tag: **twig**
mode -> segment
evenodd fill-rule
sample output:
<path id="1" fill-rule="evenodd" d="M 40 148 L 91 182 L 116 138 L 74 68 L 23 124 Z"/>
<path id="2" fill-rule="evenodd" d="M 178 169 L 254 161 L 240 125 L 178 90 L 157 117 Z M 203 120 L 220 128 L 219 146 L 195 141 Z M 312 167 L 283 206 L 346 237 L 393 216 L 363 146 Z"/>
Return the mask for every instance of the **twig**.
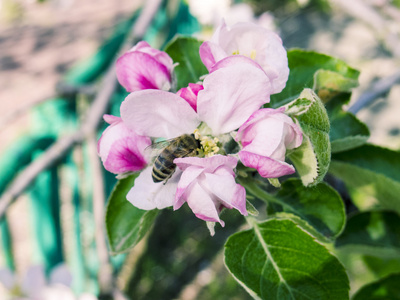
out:
<path id="1" fill-rule="evenodd" d="M 108 71 L 103 83 L 103 85 L 88 112 L 88 117 L 82 127 L 71 135 L 65 136 L 59 139 L 41 156 L 30 164 L 16 177 L 5 191 L 0 199 L 0 218 L 2 218 L 6 210 L 16 197 L 18 197 L 33 181 L 37 175 L 57 162 L 61 157 L 65 156 L 70 149 L 75 145 L 80 143 L 84 140 L 86 135 L 97 128 L 103 114 L 107 107 L 109 100 L 113 93 L 117 83 L 114 73 L 114 66 L 108 70 Z"/>
<path id="2" fill-rule="evenodd" d="M 400 83 L 400 70 L 394 74 L 388 77 L 383 78 L 378 81 L 374 84 L 370 90 L 362 94 L 359 98 L 348 110 L 348 111 L 355 114 L 363 108 L 371 104 L 375 100 L 389 92 L 393 85 Z"/>
<path id="3" fill-rule="evenodd" d="M 108 106 L 109 101 L 117 85 L 117 81 L 115 73 L 115 63 L 112 63 L 104 78 L 100 89 L 97 95 L 88 111 L 87 117 L 81 127 L 71 135 L 66 136 L 59 139 L 41 156 L 25 168 L 13 181 L 0 198 L 0 219 L 3 217 L 9 205 L 32 183 L 36 176 L 57 162 L 61 158 L 66 155 L 69 150 L 75 145 L 83 142 L 87 136 L 97 128 Z M 142 38 L 147 28 L 161 3 L 161 0 L 155 0 L 153 1 L 147 1 L 141 15 L 136 22 L 133 28 L 133 40 L 136 41 Z"/>
<path id="4" fill-rule="evenodd" d="M 49 96 L 41 98 L 39 98 L 27 104 L 25 104 L 17 108 L 0 119 L 0 131 L 4 130 L 9 124 L 28 111 L 32 108 L 40 104 L 45 102 L 54 97 L 54 95 L 49 95 Z"/>
<path id="5" fill-rule="evenodd" d="M 34 107 L 52 99 L 56 97 L 72 97 L 78 94 L 84 94 L 90 96 L 94 96 L 96 93 L 96 87 L 93 85 L 85 85 L 76 87 L 63 82 L 59 82 L 56 87 L 56 94 L 45 97 L 40 98 L 23 105 L 17 108 L 2 118 L 0 120 L 0 131 L 4 130 L 11 123 Z"/>
<path id="6" fill-rule="evenodd" d="M 89 156 L 89 162 L 92 170 L 93 182 L 93 201 L 92 199 L 94 220 L 96 229 L 95 234 L 96 247 L 99 259 L 99 267 L 98 278 L 101 294 L 110 294 L 114 285 L 112 273 L 113 269 L 110 263 L 105 236 L 104 220 L 105 212 L 104 208 L 105 204 L 104 182 L 102 168 L 97 153 L 97 142 L 93 131 L 88 137 L 87 141 Z"/>
<path id="7" fill-rule="evenodd" d="M 395 57 L 400 57 L 400 41 L 395 31 L 392 30 L 390 25 L 386 19 L 380 15 L 377 11 L 362 0 L 354 0 L 350 1 L 346 0 L 331 0 L 331 2 L 335 4 L 341 8 L 345 12 L 353 17 L 362 21 L 369 25 L 377 33 L 378 37 L 383 41 L 386 46 L 388 50 L 390 50 Z"/>

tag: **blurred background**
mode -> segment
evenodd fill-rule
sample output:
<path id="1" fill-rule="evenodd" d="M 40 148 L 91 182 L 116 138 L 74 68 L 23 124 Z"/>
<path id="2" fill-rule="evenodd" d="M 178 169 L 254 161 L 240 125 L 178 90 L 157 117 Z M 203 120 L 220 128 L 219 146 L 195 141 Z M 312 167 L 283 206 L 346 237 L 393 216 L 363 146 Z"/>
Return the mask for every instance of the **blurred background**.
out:
<path id="1" fill-rule="evenodd" d="M 119 86 L 113 88 L 102 112 L 92 110 L 100 92 L 107 86 L 107 76 L 113 76 L 112 64 L 115 58 L 132 43 L 133 37 L 146 39 L 153 47 L 161 48 L 176 34 L 193 34 L 201 39 L 209 38 L 222 19 L 229 25 L 242 21 L 252 21 L 275 31 L 280 35 L 286 48 L 303 48 L 338 57 L 361 72 L 359 86 L 355 89 L 348 109 L 368 125 L 371 131 L 370 142 L 397 150 L 400 146 L 400 15 L 400 0 L 245 0 L 241 1 L 225 0 L 116 1 L 108 0 L 0 0 L 0 194 L 1 232 L 0 267 L 9 269 L 22 279 L 32 265 L 42 265 L 49 276 L 55 266 L 66 265 L 72 277 L 71 288 L 78 295 L 87 291 L 103 300 L 123 297 L 120 290 L 130 299 L 250 299 L 246 292 L 235 283 L 223 266 L 221 249 L 227 237 L 241 225 L 240 217 L 235 215 L 224 217 L 228 223 L 211 239 L 204 223 L 182 209 L 177 212 L 163 211 L 157 220 L 158 230 L 153 232 L 129 253 L 109 258 L 107 252 L 103 224 L 104 204 L 116 181 L 114 175 L 104 171 L 96 154 L 96 141 L 107 124 L 100 119 L 88 121 L 88 115 L 101 116 L 103 112 L 119 115 L 119 105 L 127 93 Z M 365 273 L 352 281 L 353 292 L 363 283 L 375 277 L 355 260 L 354 274 L 361 271 Z M 54 156 L 46 162 L 37 160 L 61 140 L 70 143 L 53 150 Z M 144 13 L 150 18 L 141 32 L 135 25 Z M 7 295 L 6 287 L 1 287 L 0 295 Z"/>

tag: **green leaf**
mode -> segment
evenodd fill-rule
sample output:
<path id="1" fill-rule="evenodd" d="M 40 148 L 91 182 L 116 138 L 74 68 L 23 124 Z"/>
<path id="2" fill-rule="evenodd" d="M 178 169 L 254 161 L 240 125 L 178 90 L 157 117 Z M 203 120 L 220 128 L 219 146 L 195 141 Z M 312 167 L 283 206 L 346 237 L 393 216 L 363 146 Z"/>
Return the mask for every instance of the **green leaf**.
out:
<path id="1" fill-rule="evenodd" d="M 306 113 L 313 103 L 314 101 L 304 98 L 298 98 L 293 101 L 285 105 L 285 113 L 293 117 L 296 117 L 304 113 Z"/>
<path id="2" fill-rule="evenodd" d="M 133 186 L 138 174 L 135 174 L 118 181 L 110 197 L 107 208 L 106 215 L 106 226 L 108 238 L 112 254 L 117 254 L 126 252 L 131 249 L 141 240 L 152 225 L 158 213 L 158 210 L 153 210 L 149 211 L 138 209 L 126 200 L 126 195 Z"/>
<path id="3" fill-rule="evenodd" d="M 348 112 L 340 112 L 331 117 L 331 128 L 330 133 L 331 147 L 332 153 L 344 151 L 352 149 L 360 146 L 365 144 L 369 137 L 369 130 L 367 126 L 359 120 L 352 114 Z"/>
<path id="4" fill-rule="evenodd" d="M 340 234 L 344 227 L 346 219 L 344 205 L 340 195 L 331 187 L 325 183 L 320 183 L 314 187 L 308 188 L 304 187 L 299 179 L 291 178 L 282 183 L 282 187 L 274 196 L 268 193 L 252 180 L 241 179 L 240 182 L 246 189 L 251 194 L 259 199 L 269 203 L 273 203 L 275 211 L 282 212 L 291 213 L 301 218 L 314 228 L 326 238 L 334 238 Z"/>
<path id="5" fill-rule="evenodd" d="M 343 233 L 336 241 L 336 247 L 345 251 L 354 252 L 375 256 L 380 256 L 386 258 L 392 257 L 393 258 L 400 257 L 400 216 L 394 212 L 384 211 L 373 211 L 371 212 L 365 212 L 357 214 L 349 218 L 345 229 Z"/>
<path id="6" fill-rule="evenodd" d="M 343 151 L 358 147 L 365 144 L 370 135 L 368 127 L 351 113 L 343 111 L 343 105 L 349 103 L 351 95 L 350 90 L 358 84 L 356 79 L 348 78 L 338 73 L 326 70 L 320 70 L 315 73 L 314 80 L 314 90 L 325 104 L 331 124 L 330 133 L 331 148 L 332 153 Z"/>
<path id="7" fill-rule="evenodd" d="M 378 277 L 383 277 L 388 275 L 392 273 L 398 272 L 400 269 L 400 256 L 395 258 L 390 258 L 364 255 L 362 259 L 365 264 L 368 268 L 371 271 Z"/>
<path id="8" fill-rule="evenodd" d="M 400 284 L 399 286 L 400 278 L 400 273 L 395 273 L 397 274 L 392 274 L 384 278 L 377 281 L 364 286 L 359 290 L 357 292 L 352 298 L 352 300 L 400 300 Z"/>
<path id="9" fill-rule="evenodd" d="M 313 89 L 324 103 L 328 102 L 339 94 L 343 92 L 347 92 L 354 88 L 358 86 L 358 82 L 356 78 L 349 78 L 337 72 L 332 71 L 328 70 L 321 70 L 323 69 L 317 71 L 314 75 L 314 82 Z"/>
<path id="10" fill-rule="evenodd" d="M 225 246 L 225 264 L 235 278 L 254 298 L 261 299 L 275 300 L 334 299 L 342 300 L 348 299 L 349 283 L 345 270 L 339 261 L 323 246 L 317 242 L 309 235 L 301 229 L 291 220 L 280 220 L 272 219 L 265 222 L 253 225 L 252 229 L 234 234 L 228 240 Z"/>
<path id="11" fill-rule="evenodd" d="M 336 153 L 332 155 L 332 161 L 329 170 L 331 174 L 343 180 L 347 187 L 351 190 L 357 191 L 353 195 L 353 201 L 358 202 L 359 197 L 361 203 L 372 197 L 379 207 L 386 208 L 400 212 L 400 156 L 400 152 L 387 149 L 372 145 L 365 145 L 348 151 Z"/>
<path id="12" fill-rule="evenodd" d="M 281 93 L 271 96 L 271 101 L 270 103 L 271 107 L 279 107 L 288 103 L 294 99 L 297 98 L 304 88 L 314 88 L 314 74 L 320 69 L 332 71 L 349 79 L 357 80 L 359 73 L 358 71 L 350 67 L 343 61 L 333 57 L 315 52 L 297 49 L 293 49 L 287 52 L 290 71 L 289 77 L 285 88 Z"/>
<path id="13" fill-rule="evenodd" d="M 328 116 L 323 104 L 315 93 L 310 89 L 304 89 L 299 98 L 311 100 L 313 102 L 306 112 L 297 117 L 303 132 L 303 143 L 300 147 L 293 150 L 288 156 L 293 163 L 304 185 L 309 186 L 315 185 L 322 181 L 323 178 L 328 170 L 330 162 L 330 149 L 329 132 L 330 128 Z"/>
<path id="14" fill-rule="evenodd" d="M 199 52 L 199 48 L 202 42 L 192 37 L 180 36 L 176 36 L 171 42 L 167 44 L 165 50 L 170 56 L 173 59 L 174 63 L 180 63 L 175 67 L 174 71 L 176 75 L 177 83 L 177 90 L 184 87 L 187 87 L 189 83 L 194 83 L 198 82 L 200 77 L 208 73 L 207 69 L 203 64 L 200 58 Z"/>
<path id="15" fill-rule="evenodd" d="M 331 187 L 325 183 L 320 183 L 314 187 L 308 188 L 304 187 L 300 180 L 292 178 L 285 181 L 282 185 L 282 189 L 279 190 L 275 197 L 280 200 L 282 207 L 282 211 L 291 212 L 299 216 L 315 228 L 326 237 L 333 238 L 339 235 L 344 228 L 346 219 L 344 204 L 339 194 Z"/>

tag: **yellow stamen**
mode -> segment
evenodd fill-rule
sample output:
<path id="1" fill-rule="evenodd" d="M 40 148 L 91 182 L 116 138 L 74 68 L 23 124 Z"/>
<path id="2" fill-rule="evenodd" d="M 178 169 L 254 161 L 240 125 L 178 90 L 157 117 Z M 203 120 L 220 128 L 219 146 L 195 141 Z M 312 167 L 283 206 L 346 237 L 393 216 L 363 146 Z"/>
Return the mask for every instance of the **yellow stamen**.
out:
<path id="1" fill-rule="evenodd" d="M 236 50 L 232 52 L 232 55 L 238 55 L 239 54 L 239 50 Z"/>
<path id="2" fill-rule="evenodd" d="M 251 50 L 250 54 L 250 58 L 253 60 L 255 60 L 256 56 L 256 50 L 254 49 L 252 50 Z"/>
<path id="3" fill-rule="evenodd" d="M 203 137 L 198 129 L 195 129 L 193 135 L 194 133 L 195 138 L 200 141 L 201 146 L 199 150 L 198 148 L 198 152 L 203 154 L 206 157 L 210 157 L 216 154 L 220 151 L 220 149 L 218 145 L 219 141 L 219 139 L 215 137 L 213 138 L 206 135 L 204 136 Z"/>
<path id="4" fill-rule="evenodd" d="M 195 129 L 194 132 L 195 139 L 199 140 L 201 135 L 200 134 L 199 129 Z"/>

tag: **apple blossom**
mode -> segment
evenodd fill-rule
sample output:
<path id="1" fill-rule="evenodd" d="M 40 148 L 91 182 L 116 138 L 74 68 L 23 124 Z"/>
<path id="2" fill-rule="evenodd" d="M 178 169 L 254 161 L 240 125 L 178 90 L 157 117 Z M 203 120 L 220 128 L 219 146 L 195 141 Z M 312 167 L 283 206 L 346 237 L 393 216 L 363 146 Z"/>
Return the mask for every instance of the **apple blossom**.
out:
<path id="1" fill-rule="evenodd" d="M 155 89 L 170 90 L 172 83 L 172 72 L 174 67 L 172 59 L 165 52 L 152 48 L 146 41 L 141 41 L 117 60 L 116 67 L 117 78 L 121 85 L 129 92 L 131 92 L 146 89 Z"/>
<path id="2" fill-rule="evenodd" d="M 235 183 L 235 174 L 233 170 L 236 166 L 238 159 L 230 156 L 214 155 L 215 156 L 203 158 L 195 157 L 178 158 L 173 161 L 183 172 L 179 181 L 175 198 L 174 209 L 178 209 L 186 202 L 198 218 L 211 222 L 219 222 L 223 226 L 224 222 L 220 220 L 219 214 L 223 207 L 230 209 L 235 208 L 243 215 L 247 215 L 245 198 L 246 196 L 245 189 L 240 185 Z"/>
<path id="3" fill-rule="evenodd" d="M 162 208 L 172 206 L 177 209 L 186 201 L 199 218 L 223 224 L 218 215 L 222 207 L 238 209 L 242 214 L 246 214 L 245 206 L 246 202 L 244 189 L 235 183 L 233 170 L 237 162 L 236 158 L 217 155 L 223 153 L 218 144 L 218 137 L 226 135 L 230 137 L 229 133 L 239 128 L 259 107 L 268 102 L 271 85 L 269 79 L 262 70 L 247 58 L 236 57 L 214 71 L 204 79 L 203 85 L 204 89 L 199 91 L 194 105 L 176 94 L 158 90 L 148 90 L 138 91 L 130 94 L 121 105 L 121 118 L 128 128 L 134 129 L 138 134 L 149 137 L 170 139 L 178 137 L 184 134 L 194 134 L 200 140 L 202 157 L 175 159 L 174 163 L 178 166 L 178 170 L 165 183 L 154 183 L 151 178 L 151 167 L 145 169 L 136 180 L 135 185 L 127 195 L 127 199 L 134 205 L 142 209 Z M 209 182 L 210 178 L 220 183 L 219 187 L 213 185 Z M 203 202 L 195 197 L 201 194 L 207 195 Z M 231 193 L 220 193 L 226 188 L 230 189 Z M 198 177 L 192 178 L 193 174 L 198 174 Z M 205 207 L 197 205 L 196 201 Z M 188 177 L 193 180 L 188 182 Z"/>
<path id="4" fill-rule="evenodd" d="M 249 22 L 236 24 L 230 27 L 223 22 L 216 30 L 210 41 L 207 41 L 202 44 L 199 51 L 202 60 L 207 69 L 211 72 L 214 65 L 221 60 L 232 55 L 242 55 L 250 58 L 260 65 L 271 81 L 272 88 L 270 94 L 279 93 L 285 87 L 289 72 L 287 56 L 286 51 L 279 36 L 274 32 L 263 27 Z"/>
<path id="5" fill-rule="evenodd" d="M 257 169 L 261 176 L 267 178 L 275 178 L 286 175 L 296 172 L 293 166 L 285 162 L 285 157 L 286 149 L 291 149 L 299 147 L 302 142 L 302 133 L 299 127 L 293 121 L 290 117 L 284 114 L 285 108 L 273 109 L 269 108 L 261 109 L 253 113 L 251 117 L 239 128 L 236 138 L 236 140 L 241 142 L 243 148 L 239 153 L 239 158 L 245 166 Z"/>
<path id="6" fill-rule="evenodd" d="M 103 133 L 98 142 L 98 153 L 102 160 L 105 169 L 116 174 L 122 174 L 128 172 L 134 172 L 142 169 L 146 166 L 147 162 L 144 151 L 146 147 L 150 145 L 151 141 L 148 137 L 140 136 L 132 130 L 125 126 L 121 118 L 110 115 L 104 115 L 103 117 L 106 122 L 110 124 L 110 125 Z"/>

